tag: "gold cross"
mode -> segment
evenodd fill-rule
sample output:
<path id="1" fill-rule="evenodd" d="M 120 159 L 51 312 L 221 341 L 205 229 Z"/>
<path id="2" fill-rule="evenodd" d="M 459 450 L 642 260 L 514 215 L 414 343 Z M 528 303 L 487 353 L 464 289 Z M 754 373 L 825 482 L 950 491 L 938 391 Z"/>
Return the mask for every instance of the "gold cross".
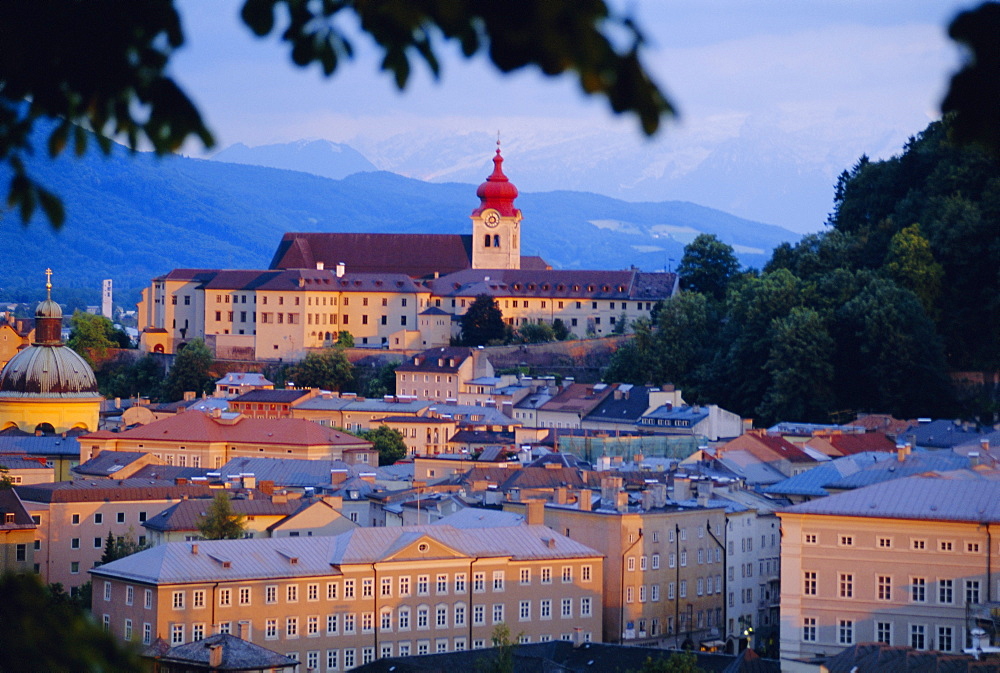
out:
<path id="1" fill-rule="evenodd" d="M 47 279 L 46 285 L 47 295 L 50 300 L 51 298 L 51 292 L 52 286 L 51 282 L 52 270 L 48 267 L 45 272 Z"/>

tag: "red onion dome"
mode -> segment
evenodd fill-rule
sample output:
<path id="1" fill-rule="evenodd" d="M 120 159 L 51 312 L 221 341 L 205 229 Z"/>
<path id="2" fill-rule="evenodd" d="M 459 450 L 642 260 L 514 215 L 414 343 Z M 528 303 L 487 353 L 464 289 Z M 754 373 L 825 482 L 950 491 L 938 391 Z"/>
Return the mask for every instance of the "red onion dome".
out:
<path id="1" fill-rule="evenodd" d="M 517 216 L 520 211 L 514 207 L 514 200 L 518 195 L 518 191 L 515 185 L 511 183 L 502 170 L 503 159 L 501 155 L 501 150 L 498 148 L 493 159 L 494 167 L 493 173 L 479 186 L 476 193 L 481 201 L 480 206 L 471 214 L 478 215 L 487 209 L 495 209 L 503 216 Z"/>

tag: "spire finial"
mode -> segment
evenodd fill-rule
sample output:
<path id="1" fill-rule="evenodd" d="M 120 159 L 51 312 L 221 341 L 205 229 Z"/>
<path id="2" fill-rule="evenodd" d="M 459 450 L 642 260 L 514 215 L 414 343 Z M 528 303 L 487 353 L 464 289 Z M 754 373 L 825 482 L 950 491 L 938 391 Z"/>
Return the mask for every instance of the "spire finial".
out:
<path id="1" fill-rule="evenodd" d="M 497 139 L 496 143 L 497 147 L 496 153 L 499 155 L 501 152 L 501 145 L 500 132 L 498 129 L 497 134 Z"/>
<path id="2" fill-rule="evenodd" d="M 51 300 L 51 291 L 52 287 L 51 280 L 52 272 L 51 268 L 46 268 L 45 274 L 47 278 L 46 283 L 47 299 Z"/>

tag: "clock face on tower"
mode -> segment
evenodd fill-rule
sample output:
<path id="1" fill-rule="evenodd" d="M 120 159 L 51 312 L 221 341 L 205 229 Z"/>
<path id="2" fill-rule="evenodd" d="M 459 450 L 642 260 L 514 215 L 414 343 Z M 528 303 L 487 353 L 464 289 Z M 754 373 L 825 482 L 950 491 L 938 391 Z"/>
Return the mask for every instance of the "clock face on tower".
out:
<path id="1" fill-rule="evenodd" d="M 498 212 L 491 209 L 486 211 L 483 215 L 484 222 L 486 226 L 491 228 L 495 227 L 499 224 L 500 220 L 500 216 Z"/>

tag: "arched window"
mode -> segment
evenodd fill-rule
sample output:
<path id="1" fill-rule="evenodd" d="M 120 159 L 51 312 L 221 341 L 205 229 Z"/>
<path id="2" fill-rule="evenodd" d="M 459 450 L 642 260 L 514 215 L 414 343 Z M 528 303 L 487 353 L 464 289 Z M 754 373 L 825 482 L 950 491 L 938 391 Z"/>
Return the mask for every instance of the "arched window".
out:
<path id="1" fill-rule="evenodd" d="M 44 422 L 37 425 L 34 430 L 35 433 L 50 434 L 54 434 L 55 432 L 54 427 L 50 423 Z"/>
<path id="2" fill-rule="evenodd" d="M 164 346 L 161 344 L 156 344 L 153 349 L 154 354 L 155 353 L 164 353 Z"/>

